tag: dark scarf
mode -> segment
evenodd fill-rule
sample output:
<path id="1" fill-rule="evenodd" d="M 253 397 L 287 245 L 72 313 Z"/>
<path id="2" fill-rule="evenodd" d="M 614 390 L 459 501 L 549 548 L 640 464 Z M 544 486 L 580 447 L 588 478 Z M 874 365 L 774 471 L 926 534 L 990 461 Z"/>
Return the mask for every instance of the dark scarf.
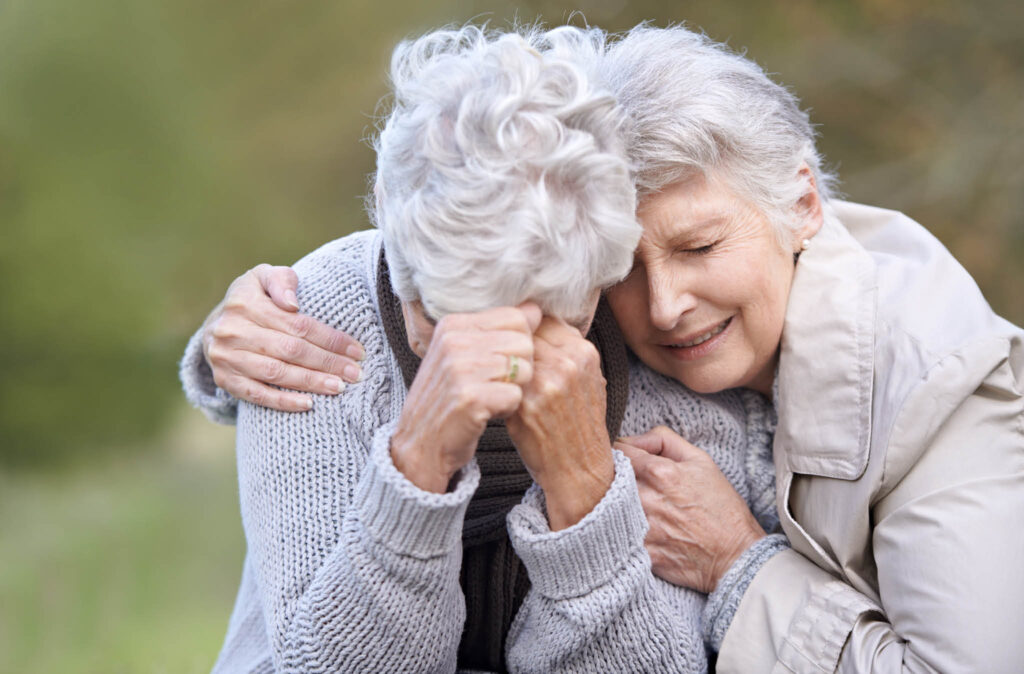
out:
<path id="1" fill-rule="evenodd" d="M 458 652 L 458 667 L 505 673 L 504 649 L 507 632 L 530 586 L 526 571 L 511 545 L 505 524 L 506 514 L 519 502 L 532 481 L 508 435 L 503 420 L 491 420 L 479 441 L 476 457 L 481 474 L 479 486 L 468 506 L 463 527 L 463 558 L 460 581 L 466 600 L 466 621 Z M 606 425 L 611 438 L 617 438 L 628 396 L 628 361 L 622 337 L 607 305 L 602 298 L 587 338 L 599 349 L 607 394 Z M 399 362 L 407 391 L 412 384 L 421 360 L 409 347 L 399 299 L 392 290 L 387 264 L 382 250 L 377 275 L 378 303 L 389 346 Z"/>

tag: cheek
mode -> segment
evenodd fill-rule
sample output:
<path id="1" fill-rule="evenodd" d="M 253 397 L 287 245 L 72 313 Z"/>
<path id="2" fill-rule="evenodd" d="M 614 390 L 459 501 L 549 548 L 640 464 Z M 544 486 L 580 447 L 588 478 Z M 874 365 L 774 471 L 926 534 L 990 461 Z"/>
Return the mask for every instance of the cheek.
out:
<path id="1" fill-rule="evenodd" d="M 774 352 L 782 330 L 790 285 L 791 275 L 785 267 L 785 260 L 779 261 L 773 260 L 774 264 L 762 269 L 755 277 L 748 279 L 749 288 L 752 293 L 747 300 L 746 318 L 748 337 L 757 352 Z"/>
<path id="2" fill-rule="evenodd" d="M 635 274 L 607 291 L 606 297 L 613 314 L 627 340 L 641 332 L 646 321 L 648 303 L 647 298 L 646 284 L 640 279 L 634 278 L 639 274 Z"/>

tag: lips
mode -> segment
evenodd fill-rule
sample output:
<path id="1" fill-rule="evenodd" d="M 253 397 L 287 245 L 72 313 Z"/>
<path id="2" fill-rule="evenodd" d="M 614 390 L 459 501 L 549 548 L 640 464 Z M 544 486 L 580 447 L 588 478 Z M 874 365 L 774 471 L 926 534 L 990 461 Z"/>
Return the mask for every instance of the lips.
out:
<path id="1" fill-rule="evenodd" d="M 713 326 L 695 334 L 689 335 L 677 342 L 662 343 L 661 347 L 674 358 L 690 361 L 702 358 L 712 352 L 725 337 L 724 336 L 731 324 L 733 316 Z"/>
<path id="2" fill-rule="evenodd" d="M 707 341 L 724 331 L 731 320 L 731 317 L 717 325 L 710 330 L 695 337 L 689 340 L 669 345 L 678 348 L 694 347 Z"/>
<path id="3" fill-rule="evenodd" d="M 731 321 L 733 317 L 730 317 L 705 332 L 696 335 L 676 343 L 664 344 L 666 346 L 677 348 L 687 348 L 697 346 L 711 339 L 724 331 Z"/>

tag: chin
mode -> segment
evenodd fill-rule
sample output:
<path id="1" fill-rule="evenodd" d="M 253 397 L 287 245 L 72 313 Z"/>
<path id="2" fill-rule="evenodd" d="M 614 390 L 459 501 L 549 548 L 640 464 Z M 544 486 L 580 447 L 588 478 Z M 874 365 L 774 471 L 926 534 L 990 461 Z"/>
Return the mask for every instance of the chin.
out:
<path id="1" fill-rule="evenodd" d="M 730 389 L 744 386 L 743 372 L 729 372 L 715 371 L 711 368 L 702 368 L 698 371 L 690 370 L 682 370 L 677 367 L 662 372 L 667 375 L 674 378 L 691 390 L 700 394 L 714 394 Z"/>

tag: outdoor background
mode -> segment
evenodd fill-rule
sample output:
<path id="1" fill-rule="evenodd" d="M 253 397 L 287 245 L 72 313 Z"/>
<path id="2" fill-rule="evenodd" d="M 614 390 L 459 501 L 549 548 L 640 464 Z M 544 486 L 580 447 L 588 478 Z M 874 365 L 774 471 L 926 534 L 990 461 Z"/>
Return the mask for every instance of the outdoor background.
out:
<path id="1" fill-rule="evenodd" d="M 1024 10 L 1021 2 L 918 0 L 736 2 L 583 0 L 577 5 L 543 2 L 303 0 L 0 0 L 0 672 L 207 672 L 218 652 L 235 594 L 244 548 L 238 514 L 231 430 L 216 427 L 182 403 L 175 364 L 189 335 L 234 277 L 258 262 L 289 263 L 327 240 L 367 226 L 360 200 L 373 156 L 366 143 L 391 49 L 398 39 L 447 23 L 484 19 L 499 27 L 515 16 L 561 24 L 578 8 L 591 23 L 619 31 L 643 20 L 688 22 L 746 52 L 799 94 L 821 130 L 821 148 L 839 169 L 848 198 L 905 211 L 939 235 L 975 277 L 998 312 L 1024 324 Z"/>

